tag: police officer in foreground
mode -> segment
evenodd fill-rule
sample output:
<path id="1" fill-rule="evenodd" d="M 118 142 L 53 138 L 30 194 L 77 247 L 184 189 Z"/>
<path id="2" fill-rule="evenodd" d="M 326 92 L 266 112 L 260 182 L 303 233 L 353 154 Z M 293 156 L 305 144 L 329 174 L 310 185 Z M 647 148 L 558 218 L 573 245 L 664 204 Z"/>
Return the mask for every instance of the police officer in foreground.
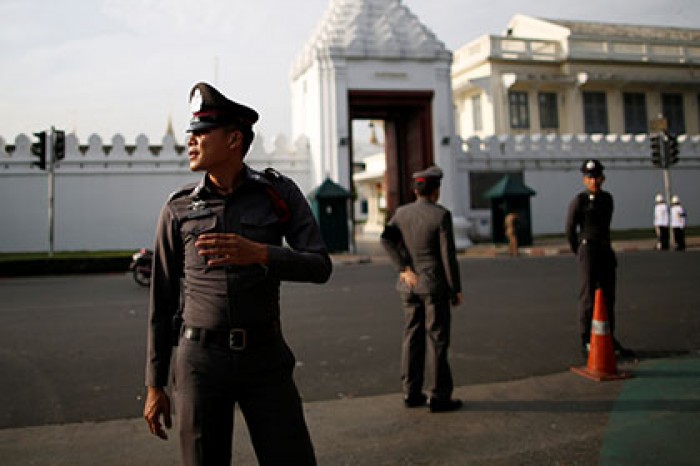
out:
<path id="1" fill-rule="evenodd" d="M 460 273 L 456 255 L 451 212 L 437 203 L 440 195 L 440 184 L 443 173 L 440 168 L 433 166 L 413 175 L 416 201 L 398 208 L 382 233 L 381 242 L 399 272 L 397 288 L 401 296 L 405 317 L 401 370 L 405 406 L 411 408 L 425 405 L 427 401 L 431 412 L 453 411 L 461 407 L 463 402 L 451 398 L 453 387 L 453 381 L 448 360 L 448 349 L 450 341 L 451 305 L 461 305 L 462 299 Z M 427 387 L 430 399 L 423 392 L 424 372 L 427 365 Z"/>
<path id="2" fill-rule="evenodd" d="M 581 169 L 586 190 L 579 193 L 570 203 L 566 224 L 566 234 L 572 251 L 577 257 L 579 264 L 581 283 L 579 295 L 579 317 L 582 353 L 587 356 L 590 343 L 595 291 L 598 287 L 602 289 L 608 315 L 609 325 L 615 348 L 618 353 L 623 352 L 628 355 L 614 336 L 615 326 L 616 271 L 617 261 L 610 241 L 610 227 L 613 211 L 613 197 L 609 192 L 601 190 L 605 180 L 604 167 L 598 160 L 590 159 L 583 162 Z"/>
<path id="3" fill-rule="evenodd" d="M 232 101 L 208 84 L 198 83 L 190 92 L 191 120 L 189 130 L 188 150 L 190 170 L 205 172 L 200 182 L 185 186 L 171 195 L 161 212 L 156 234 L 148 327 L 145 418 L 152 433 L 165 440 L 171 424 L 170 398 L 166 392 L 172 351 L 174 346 L 173 377 L 175 407 L 178 414 L 182 461 L 185 465 L 229 465 L 231 461 L 234 409 L 237 402 L 249 429 L 255 453 L 261 465 L 315 465 L 315 456 L 292 373 L 295 360 L 281 333 L 279 291 L 281 280 L 323 283 L 329 279 L 333 267 L 306 199 L 291 180 L 274 171 L 256 172 L 243 162 L 254 136 L 252 127 L 259 117 L 255 110 Z"/>

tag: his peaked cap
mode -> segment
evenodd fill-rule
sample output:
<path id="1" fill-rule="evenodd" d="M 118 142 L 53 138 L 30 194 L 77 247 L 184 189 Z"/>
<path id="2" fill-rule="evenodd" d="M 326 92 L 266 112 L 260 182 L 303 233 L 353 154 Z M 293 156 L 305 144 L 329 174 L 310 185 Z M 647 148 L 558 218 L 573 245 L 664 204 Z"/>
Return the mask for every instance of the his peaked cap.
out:
<path id="1" fill-rule="evenodd" d="M 413 175 L 413 179 L 417 181 L 421 179 L 425 180 L 429 178 L 435 179 L 439 181 L 443 176 L 443 171 L 437 166 L 434 165 L 424 170 L 415 172 Z"/>
<path id="2" fill-rule="evenodd" d="M 583 162 L 580 169 L 583 174 L 588 177 L 596 177 L 601 176 L 605 167 L 603 166 L 601 162 L 595 159 L 588 159 Z"/>
<path id="3" fill-rule="evenodd" d="M 257 122 L 259 115 L 255 110 L 242 104 L 232 101 L 226 97 L 214 87 L 204 82 L 201 82 L 194 85 L 189 94 L 190 104 L 190 108 L 192 115 L 188 132 L 210 129 L 225 126 L 231 124 L 237 124 L 246 127 L 250 127 Z"/>

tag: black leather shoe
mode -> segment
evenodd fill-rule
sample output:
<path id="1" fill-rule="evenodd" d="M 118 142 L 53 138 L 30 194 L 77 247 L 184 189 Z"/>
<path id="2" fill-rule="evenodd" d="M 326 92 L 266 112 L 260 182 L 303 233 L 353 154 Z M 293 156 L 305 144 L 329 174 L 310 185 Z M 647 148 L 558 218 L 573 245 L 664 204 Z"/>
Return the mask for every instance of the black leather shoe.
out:
<path id="1" fill-rule="evenodd" d="M 417 395 L 411 395 L 404 398 L 404 405 L 408 408 L 413 408 L 420 407 L 425 405 L 427 401 L 427 396 L 421 393 Z"/>
<path id="2" fill-rule="evenodd" d="M 615 354 L 620 357 L 623 358 L 631 358 L 635 357 L 635 355 L 634 351 L 624 347 L 615 339 L 613 341 Z"/>
<path id="3" fill-rule="evenodd" d="M 434 413 L 443 412 L 455 411 L 460 409 L 463 404 L 461 400 L 455 399 L 442 400 L 431 398 L 429 404 L 430 411 Z"/>

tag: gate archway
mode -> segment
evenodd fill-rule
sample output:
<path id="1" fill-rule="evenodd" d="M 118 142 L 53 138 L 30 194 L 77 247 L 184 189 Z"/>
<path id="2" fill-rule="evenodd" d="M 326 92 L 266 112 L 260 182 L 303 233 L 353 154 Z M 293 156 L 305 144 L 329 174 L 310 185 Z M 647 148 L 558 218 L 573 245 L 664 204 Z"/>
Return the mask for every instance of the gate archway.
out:
<path id="1" fill-rule="evenodd" d="M 423 169 L 433 163 L 434 159 L 433 151 L 432 118 L 431 108 L 434 91 L 394 91 L 372 90 L 349 90 L 348 95 L 348 114 L 350 122 L 355 119 L 375 119 L 384 121 L 386 168 L 385 181 L 387 205 L 387 212 L 389 217 L 398 206 L 413 200 L 411 177 L 413 172 Z"/>
<path id="2" fill-rule="evenodd" d="M 455 224 L 466 224 L 457 208 L 457 199 L 462 198 L 457 181 L 457 161 L 453 150 L 455 130 L 451 80 L 452 52 L 399 0 L 331 0 L 323 19 L 300 53 L 291 70 L 292 112 L 292 139 L 303 138 L 311 155 L 310 179 L 315 187 L 328 177 L 351 192 L 353 188 L 352 120 L 366 119 L 385 121 L 386 171 L 385 179 L 387 216 L 401 204 L 412 201 L 411 176 L 413 172 L 434 163 L 444 171 L 440 203 L 452 210 Z M 350 231 L 355 227 L 352 214 L 348 222 Z"/>

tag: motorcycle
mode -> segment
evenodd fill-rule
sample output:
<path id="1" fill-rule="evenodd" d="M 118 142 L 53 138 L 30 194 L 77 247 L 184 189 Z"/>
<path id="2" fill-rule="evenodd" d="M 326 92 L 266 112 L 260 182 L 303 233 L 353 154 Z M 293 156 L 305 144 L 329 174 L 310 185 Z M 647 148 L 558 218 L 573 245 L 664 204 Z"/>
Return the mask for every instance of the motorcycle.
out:
<path id="1" fill-rule="evenodd" d="M 133 274 L 133 277 L 137 284 L 146 287 L 150 285 L 152 270 L 153 251 L 145 248 L 141 248 L 140 250 L 132 255 L 132 261 L 129 267 Z"/>

